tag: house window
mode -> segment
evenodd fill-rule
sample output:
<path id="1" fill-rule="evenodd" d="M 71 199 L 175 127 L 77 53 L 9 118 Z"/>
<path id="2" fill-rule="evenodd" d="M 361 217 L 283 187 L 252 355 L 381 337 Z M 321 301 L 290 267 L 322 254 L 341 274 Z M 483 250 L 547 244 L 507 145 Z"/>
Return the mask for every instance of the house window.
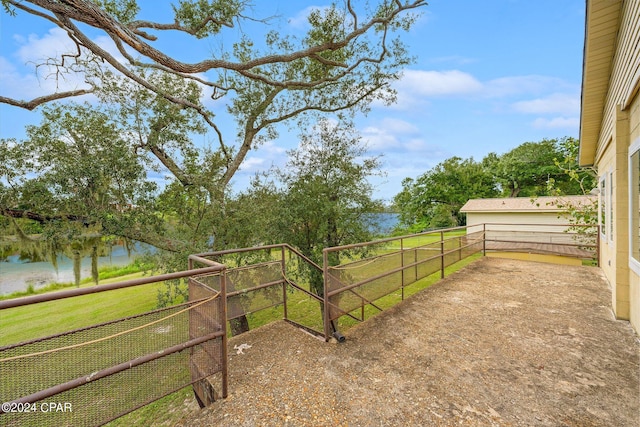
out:
<path id="1" fill-rule="evenodd" d="M 630 146 L 629 171 L 629 187 L 630 191 L 629 210 L 630 225 L 629 236 L 630 242 L 629 246 L 630 252 L 631 264 L 634 270 L 640 271 L 640 137 Z"/>

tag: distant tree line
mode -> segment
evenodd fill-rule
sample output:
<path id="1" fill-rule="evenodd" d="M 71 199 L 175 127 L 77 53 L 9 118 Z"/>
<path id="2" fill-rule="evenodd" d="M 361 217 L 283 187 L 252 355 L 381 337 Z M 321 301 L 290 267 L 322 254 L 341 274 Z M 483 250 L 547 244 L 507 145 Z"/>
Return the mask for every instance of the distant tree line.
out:
<path id="1" fill-rule="evenodd" d="M 595 187 L 596 178 L 592 170 L 578 167 L 577 158 L 579 143 L 577 139 L 568 137 L 557 139 L 547 139 L 537 142 L 526 142 L 501 155 L 491 152 L 480 161 L 476 161 L 472 158 L 465 159 L 454 157 L 447 159 L 416 178 L 406 178 L 402 184 L 402 191 L 394 197 L 394 206 L 400 217 L 400 229 L 409 231 L 465 225 L 467 219 L 460 212 L 461 207 L 470 199 L 479 198 L 510 197 L 526 197 L 585 194 Z"/>

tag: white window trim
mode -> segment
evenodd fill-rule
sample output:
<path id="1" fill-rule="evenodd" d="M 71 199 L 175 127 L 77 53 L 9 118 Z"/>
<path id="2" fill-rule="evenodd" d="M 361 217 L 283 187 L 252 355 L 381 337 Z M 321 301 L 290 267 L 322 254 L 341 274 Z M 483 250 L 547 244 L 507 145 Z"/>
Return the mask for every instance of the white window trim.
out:
<path id="1" fill-rule="evenodd" d="M 609 168 L 598 179 L 599 198 L 598 215 L 598 222 L 600 230 L 600 235 L 601 241 L 605 242 L 608 245 L 612 245 L 613 241 L 612 212 L 612 200 L 613 184 L 612 180 L 613 176 L 613 169 Z M 605 223 L 603 227 L 602 221 L 603 217 Z M 603 200 L 604 202 L 604 210 L 603 207 Z M 604 189 L 602 185 L 604 182 Z"/>
<path id="2" fill-rule="evenodd" d="M 613 169 L 611 168 L 608 173 L 608 184 L 609 184 L 607 192 L 607 211 L 605 215 L 607 219 L 608 235 L 609 239 L 609 243 L 613 244 L 614 238 L 614 218 L 615 214 L 613 210 L 614 206 L 613 204 L 614 194 L 613 196 L 614 190 Z"/>
<path id="3" fill-rule="evenodd" d="M 633 171 L 631 166 L 632 162 L 632 156 L 640 151 L 640 137 L 637 137 L 629 147 L 628 154 L 628 182 L 629 192 L 628 196 L 629 214 L 628 230 L 629 266 L 630 269 L 637 274 L 640 275 L 640 260 L 636 260 L 633 256 L 633 238 L 638 235 L 638 230 L 633 230 L 633 208 L 632 197 L 639 197 L 633 194 L 635 190 L 632 185 L 634 171 Z"/>
<path id="4" fill-rule="evenodd" d="M 607 229 L 606 212 L 605 210 L 607 206 L 606 196 L 607 194 L 607 187 L 606 183 L 607 181 L 608 173 L 605 173 L 598 178 L 598 217 L 598 223 L 600 231 L 600 239 L 608 244 L 609 240 L 607 234 Z M 602 220 L 604 216 L 605 223 L 603 226 Z M 603 201 L 604 203 L 604 209 L 603 206 Z"/>

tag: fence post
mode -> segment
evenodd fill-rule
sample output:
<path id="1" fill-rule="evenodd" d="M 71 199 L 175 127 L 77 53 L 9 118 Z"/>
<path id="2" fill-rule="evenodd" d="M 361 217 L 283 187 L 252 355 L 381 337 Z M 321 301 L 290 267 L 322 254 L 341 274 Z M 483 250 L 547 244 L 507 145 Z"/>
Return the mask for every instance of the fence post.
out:
<path id="1" fill-rule="evenodd" d="M 403 240 L 401 237 L 400 242 L 401 266 L 402 270 L 401 271 L 401 299 L 404 300 L 405 275 L 404 262 L 404 251 Z"/>
<path id="2" fill-rule="evenodd" d="M 222 397 L 227 399 L 228 393 L 228 360 L 227 337 L 227 320 L 226 276 L 226 267 L 221 271 L 220 286 L 220 296 L 221 312 L 220 321 L 223 329 L 222 342 L 222 353 L 221 357 L 222 371 Z"/>
<path id="3" fill-rule="evenodd" d="M 414 282 L 417 281 L 418 273 L 419 273 L 418 264 L 418 249 L 419 248 L 415 247 L 413 249 L 414 258 L 413 256 L 414 270 Z"/>
<path id="4" fill-rule="evenodd" d="M 441 279 L 445 277 L 445 269 L 444 248 L 444 232 L 440 230 L 440 246 L 441 252 L 440 250 L 441 266 Z"/>
<path id="5" fill-rule="evenodd" d="M 283 315 L 285 320 L 288 320 L 287 299 L 287 281 L 283 280 Z M 281 266 L 283 275 L 283 279 L 287 279 L 286 278 L 286 266 L 285 251 L 285 247 L 281 245 Z"/>
<path id="6" fill-rule="evenodd" d="M 482 239 L 483 247 L 483 256 L 486 256 L 486 223 L 483 223 Z"/>
<path id="7" fill-rule="evenodd" d="M 328 256 L 327 249 L 324 249 L 323 252 L 323 302 L 324 326 L 325 340 L 327 341 L 331 338 L 330 325 L 329 312 L 328 289 Z"/>

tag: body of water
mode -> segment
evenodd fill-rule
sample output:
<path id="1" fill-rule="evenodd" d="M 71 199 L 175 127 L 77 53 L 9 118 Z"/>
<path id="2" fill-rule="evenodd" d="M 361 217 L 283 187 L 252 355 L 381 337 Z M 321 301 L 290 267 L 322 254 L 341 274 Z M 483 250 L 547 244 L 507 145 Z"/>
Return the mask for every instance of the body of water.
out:
<path id="1" fill-rule="evenodd" d="M 20 291 L 26 291 L 30 284 L 36 289 L 55 282 L 74 282 L 73 265 L 73 260 L 65 256 L 58 256 L 58 267 L 57 272 L 51 262 L 27 262 L 21 261 L 19 255 L 8 256 L 7 261 L 0 262 L 0 296 Z M 137 255 L 144 250 L 138 243 L 130 256 L 124 246 L 113 246 L 111 256 L 99 257 L 98 262 L 99 268 L 106 266 L 124 266 L 132 263 Z M 88 256 L 81 261 L 81 278 L 91 277 L 91 260 Z"/>
<path id="2" fill-rule="evenodd" d="M 372 214 L 377 224 L 374 231 L 380 234 L 385 235 L 391 233 L 395 227 L 399 222 L 399 217 L 397 213 L 389 212 L 385 212 L 381 213 Z"/>

